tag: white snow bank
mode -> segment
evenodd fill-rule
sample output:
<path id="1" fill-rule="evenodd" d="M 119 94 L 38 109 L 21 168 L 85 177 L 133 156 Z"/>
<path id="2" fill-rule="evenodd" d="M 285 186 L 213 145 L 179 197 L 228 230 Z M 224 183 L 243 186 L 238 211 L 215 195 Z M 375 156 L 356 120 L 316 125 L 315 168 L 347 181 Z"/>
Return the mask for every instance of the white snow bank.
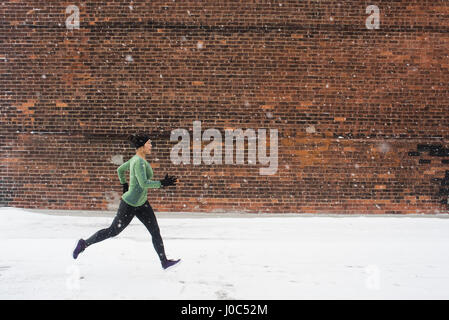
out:
<path id="1" fill-rule="evenodd" d="M 170 258 L 182 258 L 182 264 L 174 270 L 163 271 L 152 246 L 150 235 L 137 218 L 117 237 L 91 246 L 75 260 L 70 256 L 78 238 L 86 238 L 98 230 L 109 226 L 113 217 L 61 216 L 38 213 L 16 208 L 0 208 L 0 299 L 449 299 L 449 219 L 393 217 L 319 217 L 209 218 L 167 218 L 160 215 L 158 219 L 167 254 Z"/>

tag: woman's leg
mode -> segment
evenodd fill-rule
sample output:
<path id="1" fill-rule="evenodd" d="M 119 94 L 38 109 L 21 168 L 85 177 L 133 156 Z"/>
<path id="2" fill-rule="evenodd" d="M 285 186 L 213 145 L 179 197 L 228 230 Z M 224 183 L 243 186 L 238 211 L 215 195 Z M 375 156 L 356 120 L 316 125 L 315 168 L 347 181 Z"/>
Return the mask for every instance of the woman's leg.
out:
<path id="1" fill-rule="evenodd" d="M 89 246 L 93 244 L 104 240 L 117 235 L 127 227 L 133 218 L 135 214 L 135 207 L 130 206 L 123 200 L 121 200 L 116 217 L 114 219 L 110 227 L 101 230 L 97 232 L 88 239 L 86 241 L 86 245 Z"/>
<path id="2" fill-rule="evenodd" d="M 142 222 L 150 233 L 152 238 L 153 245 L 162 263 L 163 262 L 167 261 L 165 251 L 162 238 L 160 234 L 160 230 L 153 210 L 151 206 L 148 201 L 145 204 L 139 207 L 136 213 L 137 218 Z"/>

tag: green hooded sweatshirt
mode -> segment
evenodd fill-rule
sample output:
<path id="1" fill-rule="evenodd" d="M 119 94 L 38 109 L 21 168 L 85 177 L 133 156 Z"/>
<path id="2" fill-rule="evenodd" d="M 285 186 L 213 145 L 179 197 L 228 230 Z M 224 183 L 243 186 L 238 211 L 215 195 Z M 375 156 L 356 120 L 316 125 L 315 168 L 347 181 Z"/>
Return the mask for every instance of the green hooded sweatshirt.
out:
<path id="1" fill-rule="evenodd" d="M 148 188 L 161 188 L 161 182 L 156 180 L 151 180 L 153 177 L 153 170 L 148 162 L 136 154 L 126 162 L 121 165 L 117 170 L 120 181 L 123 184 L 127 182 L 126 179 L 125 172 L 129 170 L 130 171 L 129 190 L 122 195 L 122 199 L 128 204 L 135 207 L 143 205 L 147 200 L 147 192 Z"/>

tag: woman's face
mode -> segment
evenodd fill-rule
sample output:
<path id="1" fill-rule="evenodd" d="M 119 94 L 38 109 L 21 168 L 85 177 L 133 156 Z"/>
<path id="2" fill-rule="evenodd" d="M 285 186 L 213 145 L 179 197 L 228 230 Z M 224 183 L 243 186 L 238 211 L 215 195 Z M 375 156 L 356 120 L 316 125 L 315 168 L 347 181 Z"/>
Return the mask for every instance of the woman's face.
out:
<path id="1" fill-rule="evenodd" d="M 145 154 L 150 154 L 151 152 L 152 145 L 151 142 L 152 144 L 151 140 L 148 140 L 143 147 L 144 147 L 144 150 Z"/>

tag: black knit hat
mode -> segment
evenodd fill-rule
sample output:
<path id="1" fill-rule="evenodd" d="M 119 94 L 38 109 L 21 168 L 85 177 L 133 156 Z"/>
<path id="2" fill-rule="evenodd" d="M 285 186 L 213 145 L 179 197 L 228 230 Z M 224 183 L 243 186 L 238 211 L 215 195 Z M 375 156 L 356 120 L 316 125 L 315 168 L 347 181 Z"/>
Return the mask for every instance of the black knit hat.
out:
<path id="1" fill-rule="evenodd" d="M 138 134 L 130 135 L 128 136 L 128 140 L 131 146 L 137 149 L 143 146 L 151 138 L 149 134 L 143 133 L 136 133 Z"/>

